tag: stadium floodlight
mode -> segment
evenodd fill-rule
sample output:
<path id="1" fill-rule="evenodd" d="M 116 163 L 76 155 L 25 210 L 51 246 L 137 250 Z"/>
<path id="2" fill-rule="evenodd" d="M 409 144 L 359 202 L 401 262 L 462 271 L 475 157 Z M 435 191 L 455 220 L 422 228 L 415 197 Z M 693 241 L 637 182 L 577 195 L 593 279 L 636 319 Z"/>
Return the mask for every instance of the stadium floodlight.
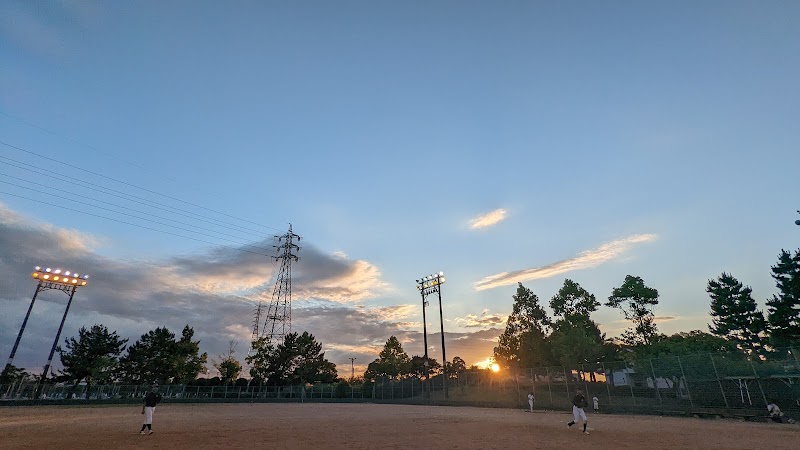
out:
<path id="1" fill-rule="evenodd" d="M 428 370 L 429 366 L 427 335 L 426 316 L 425 309 L 428 304 L 427 296 L 435 292 L 438 294 L 442 345 L 443 383 L 445 398 L 449 398 L 447 379 L 447 364 L 443 323 L 442 301 L 441 294 L 441 285 L 445 283 L 444 272 L 440 272 L 429 275 L 416 280 L 417 284 L 417 288 L 420 292 L 422 297 L 423 315 L 423 332 L 425 349 L 424 356 L 425 376 L 427 381 L 429 376 Z"/>
<path id="2" fill-rule="evenodd" d="M 58 285 L 64 285 L 69 286 L 73 285 L 78 286 L 87 286 L 89 276 L 84 274 L 72 273 L 70 277 L 70 271 L 63 271 L 63 275 L 61 269 L 52 270 L 48 268 L 42 271 L 40 266 L 37 266 L 31 277 L 41 281 L 39 283 L 56 283 L 52 286 L 46 286 L 45 289 L 58 289 L 70 293 Z"/>
<path id="3" fill-rule="evenodd" d="M 88 282 L 88 275 L 80 275 L 74 272 L 70 277 L 70 271 L 63 271 L 59 268 L 53 269 L 47 267 L 43 270 L 41 266 L 35 266 L 32 277 L 38 281 L 37 286 L 26 314 L 6 365 L 6 370 L 9 370 L 11 366 L 36 299 L 38 295 L 41 291 L 53 289 L 62 291 L 70 296 L 54 342 L 52 347 L 39 384 L 46 379 L 63 327 L 75 293 L 79 287 L 86 286 Z M 37 398 L 39 393 L 39 386 L 38 384 L 33 398 Z"/>

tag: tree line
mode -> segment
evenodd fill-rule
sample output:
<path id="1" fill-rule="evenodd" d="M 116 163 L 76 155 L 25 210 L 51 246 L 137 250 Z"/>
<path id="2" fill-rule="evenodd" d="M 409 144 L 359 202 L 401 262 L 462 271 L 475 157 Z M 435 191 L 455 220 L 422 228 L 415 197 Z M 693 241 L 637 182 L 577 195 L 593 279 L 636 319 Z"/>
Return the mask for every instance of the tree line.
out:
<path id="1" fill-rule="evenodd" d="M 228 353 L 211 360 L 212 364 L 219 372 L 219 377 L 198 380 L 198 375 L 207 373 L 208 354 L 200 352 L 199 340 L 194 340 L 194 329 L 186 325 L 179 336 L 165 327 L 159 327 L 144 334 L 137 341 L 130 345 L 114 331 L 110 331 L 106 326 L 97 324 L 89 328 L 81 327 L 77 337 L 65 338 L 64 345 L 57 348 L 63 367 L 58 373 L 44 374 L 56 382 L 93 385 L 118 382 L 125 384 L 230 384 L 241 380 L 242 365 L 235 356 L 236 343 L 231 341 Z M 264 337 L 253 343 L 253 348 L 246 360 L 251 367 L 250 374 L 253 382 L 283 385 L 320 381 L 333 382 L 337 379 L 336 366 L 325 359 L 321 344 L 308 332 L 287 334 L 282 342 L 275 345 Z M 26 371 L 12 365 L 6 368 L 0 376 L 0 384 L 31 377 Z"/>
<path id="2" fill-rule="evenodd" d="M 465 361 L 458 356 L 454 357 L 452 362 L 446 362 L 444 366 L 434 358 L 428 358 L 427 371 L 424 356 L 409 356 L 403 349 L 402 345 L 395 336 L 391 336 L 387 341 L 376 359 L 369 364 L 363 376 L 365 381 L 373 382 L 379 379 L 384 379 L 393 381 L 412 378 L 421 379 L 427 376 L 434 376 L 446 374 L 451 377 L 456 377 L 467 369 Z"/>
<path id="3" fill-rule="evenodd" d="M 710 298 L 710 316 L 709 333 L 698 330 L 668 336 L 659 332 L 655 319 L 654 309 L 659 303 L 658 289 L 647 286 L 641 277 L 627 275 L 620 286 L 613 289 L 604 305 L 619 310 L 631 324 L 618 338 L 607 338 L 590 315 L 601 305 L 595 296 L 570 279 L 565 279 L 564 284 L 549 302 L 552 316 L 543 308 L 537 295 L 520 283 L 514 296 L 513 310 L 494 350 L 494 360 L 505 368 L 525 368 L 552 365 L 568 366 L 621 359 L 625 356 L 652 358 L 665 355 L 710 352 L 737 352 L 747 357 L 765 358 L 776 349 L 800 345 L 800 249 L 794 254 L 782 249 L 776 265 L 770 267 L 779 292 L 766 300 L 767 313 L 759 309 L 749 286 L 745 286 L 732 275 L 724 272 L 717 279 L 708 280 L 706 291 Z"/>

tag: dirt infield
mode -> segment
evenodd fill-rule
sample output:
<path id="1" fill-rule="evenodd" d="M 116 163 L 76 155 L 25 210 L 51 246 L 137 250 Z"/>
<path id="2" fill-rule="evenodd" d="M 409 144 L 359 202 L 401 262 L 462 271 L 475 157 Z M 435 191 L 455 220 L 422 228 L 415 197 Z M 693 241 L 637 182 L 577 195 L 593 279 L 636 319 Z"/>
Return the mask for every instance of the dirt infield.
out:
<path id="1" fill-rule="evenodd" d="M 143 436 L 138 434 L 142 419 L 140 406 L 55 407 L 0 407 L 0 446 L 4 449 L 27 448 L 101 449 L 132 448 L 194 449 L 203 448 L 248 448 L 385 449 L 432 448 L 462 449 L 555 448 L 660 449 L 796 449 L 800 440 L 800 426 L 652 416 L 590 415 L 589 426 L 594 429 L 588 436 L 565 426 L 571 416 L 565 413 L 543 412 L 527 413 L 520 410 L 461 407 L 361 404 L 330 404 L 326 403 L 282 404 L 257 403 L 253 404 L 162 404 L 156 409 L 153 435 Z"/>

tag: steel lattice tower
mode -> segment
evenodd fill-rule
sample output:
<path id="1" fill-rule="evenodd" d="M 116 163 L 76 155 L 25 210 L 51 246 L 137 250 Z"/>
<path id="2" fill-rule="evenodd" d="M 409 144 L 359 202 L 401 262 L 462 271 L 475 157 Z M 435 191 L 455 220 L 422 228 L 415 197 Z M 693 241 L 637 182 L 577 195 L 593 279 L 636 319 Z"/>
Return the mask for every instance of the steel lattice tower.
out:
<path id="1" fill-rule="evenodd" d="M 272 298 L 264 318 L 263 327 L 260 327 L 264 304 L 260 303 L 254 314 L 253 341 L 261 337 L 265 337 L 273 343 L 280 343 L 286 334 L 291 332 L 291 267 L 292 261 L 298 261 L 299 257 L 292 251 L 299 251 L 300 247 L 293 242 L 302 240 L 300 236 L 293 233 L 291 223 L 288 232 L 280 236 L 275 236 L 280 244 L 274 246 L 278 252 L 278 256 L 272 256 L 276 261 L 280 261 L 280 268 L 274 286 Z"/>

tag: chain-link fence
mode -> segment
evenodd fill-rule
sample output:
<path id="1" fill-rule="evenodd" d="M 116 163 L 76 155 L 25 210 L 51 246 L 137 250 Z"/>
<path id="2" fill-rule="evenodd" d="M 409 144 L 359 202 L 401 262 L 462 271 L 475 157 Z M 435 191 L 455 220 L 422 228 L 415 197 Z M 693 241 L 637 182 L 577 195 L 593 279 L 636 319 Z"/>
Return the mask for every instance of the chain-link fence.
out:
<path id="1" fill-rule="evenodd" d="M 202 386 L 182 385 L 164 385 L 156 388 L 163 399 L 182 401 L 245 400 L 295 400 L 299 401 L 324 399 L 366 401 L 409 401 L 419 397 L 428 398 L 422 391 L 431 384 L 417 378 L 398 381 L 388 381 L 373 383 L 361 383 L 311 384 L 304 386 L 279 386 L 251 384 L 245 385 Z M 112 384 L 100 385 L 48 384 L 40 385 L 35 381 L 21 380 L 12 384 L 0 385 L 0 400 L 28 401 L 48 401 L 75 400 L 140 401 L 151 388 L 147 385 L 134 385 Z"/>
<path id="2" fill-rule="evenodd" d="M 766 417 L 766 403 L 773 401 L 793 416 L 800 416 L 800 362 L 794 349 L 782 349 L 762 358 L 723 353 L 690 355 L 578 365 L 571 368 L 561 366 L 499 371 L 469 370 L 447 380 L 447 396 L 443 376 L 436 376 L 427 381 L 414 378 L 361 383 L 318 384 L 302 386 L 239 385 L 213 386 L 165 385 L 158 388 L 165 401 L 359 401 L 431 404 L 460 404 L 528 408 L 527 394 L 534 393 L 536 409 L 568 409 L 577 389 L 585 392 L 591 410 L 596 397 L 600 412 L 624 412 L 678 414 L 712 414 Z M 42 393 L 36 402 L 82 401 L 139 402 L 149 387 L 113 384 L 92 386 L 49 385 L 38 386 Z M 20 402 L 33 401 L 37 387 L 35 382 L 21 381 L 10 385 L 0 385 L 0 398 Z"/>

